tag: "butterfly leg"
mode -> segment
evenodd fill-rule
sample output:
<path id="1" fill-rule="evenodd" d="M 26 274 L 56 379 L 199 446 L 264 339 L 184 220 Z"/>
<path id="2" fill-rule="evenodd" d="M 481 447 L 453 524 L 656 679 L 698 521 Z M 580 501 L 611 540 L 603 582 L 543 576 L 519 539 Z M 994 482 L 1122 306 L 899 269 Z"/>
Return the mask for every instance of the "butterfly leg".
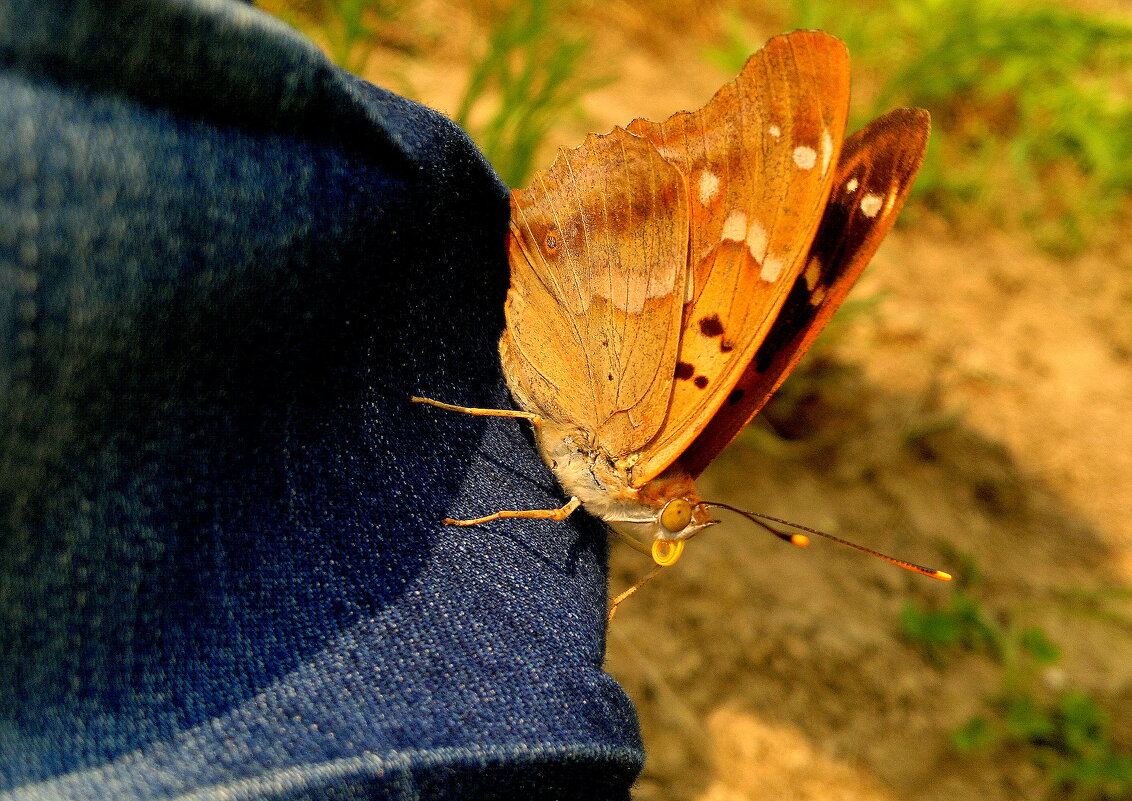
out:
<path id="1" fill-rule="evenodd" d="M 618 595 L 610 601 L 609 610 L 607 616 L 607 625 L 611 624 L 613 619 L 620 604 L 626 600 L 638 590 L 653 579 L 662 569 L 662 565 L 655 565 L 652 570 L 639 581 L 628 589 Z"/>
<path id="2" fill-rule="evenodd" d="M 560 508 L 548 510 L 503 510 L 483 517 L 472 519 L 460 519 L 444 518 L 443 523 L 447 525 L 462 526 L 470 526 L 507 518 L 545 519 L 560 521 L 565 519 L 581 506 L 581 502 L 576 496 Z M 541 424 L 542 420 L 539 415 L 525 411 L 490 409 L 460 406 L 422 397 L 412 396 L 411 401 L 476 416 L 490 416 L 529 419 L 536 430 Z"/>
<path id="3" fill-rule="evenodd" d="M 463 520 L 444 518 L 443 523 L 447 525 L 464 526 L 471 526 L 499 519 L 514 518 L 539 519 L 555 520 L 560 521 L 565 519 L 581 506 L 581 501 L 576 497 L 572 497 L 568 503 L 559 508 L 547 510 L 504 510 L 480 518 Z"/>
<path id="4" fill-rule="evenodd" d="M 492 409 L 459 406 L 428 398 L 413 396 L 409 399 L 415 403 L 421 403 L 452 411 L 463 413 L 475 416 L 485 416 L 504 417 L 528 419 L 537 429 L 543 420 L 538 414 L 523 411 Z"/>

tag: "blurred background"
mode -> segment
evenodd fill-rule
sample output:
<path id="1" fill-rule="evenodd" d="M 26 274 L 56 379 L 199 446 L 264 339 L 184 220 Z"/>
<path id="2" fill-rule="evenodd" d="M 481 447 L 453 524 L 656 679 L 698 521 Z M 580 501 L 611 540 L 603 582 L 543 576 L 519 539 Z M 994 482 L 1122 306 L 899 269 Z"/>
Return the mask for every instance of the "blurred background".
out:
<path id="1" fill-rule="evenodd" d="M 699 482 L 703 496 L 796 521 L 958 575 L 949 586 L 930 581 L 821 540 L 799 552 L 737 518 L 696 540 L 679 563 L 625 604 L 610 632 L 608 665 L 639 706 L 650 761 L 634 793 L 638 799 L 1132 799 L 1132 60 L 1132 5 L 1123 0 L 1079 0 L 1046 5 L 998 0 L 805 0 L 761 4 L 676 0 L 531 0 L 261 0 L 260 5 L 317 41 L 344 68 L 448 114 L 468 130 L 510 186 L 518 186 L 589 132 L 700 107 L 772 35 L 795 28 L 823 28 L 846 40 L 854 61 L 852 130 L 893 106 L 928 107 L 935 123 L 930 154 L 902 218 L 829 330 L 767 409 Z M 613 545 L 611 590 L 617 592 L 648 571 L 643 556 Z"/>

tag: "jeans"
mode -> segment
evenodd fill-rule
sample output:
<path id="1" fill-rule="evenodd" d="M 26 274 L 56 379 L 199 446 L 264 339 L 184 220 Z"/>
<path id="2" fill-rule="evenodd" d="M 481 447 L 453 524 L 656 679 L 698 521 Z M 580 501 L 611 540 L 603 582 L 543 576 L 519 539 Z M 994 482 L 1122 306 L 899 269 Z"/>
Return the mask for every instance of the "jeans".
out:
<path id="1" fill-rule="evenodd" d="M 409 403 L 414 394 L 467 405 L 510 407 L 496 352 L 508 275 L 504 239 L 508 219 L 507 190 L 461 131 L 440 115 L 338 70 L 297 33 L 249 5 L 223 0 L 0 0 L 0 438 L 0 799 L 625 798 L 644 760 L 635 713 L 621 688 L 603 671 L 606 537 L 584 512 L 565 522 L 511 520 L 470 528 L 444 527 L 444 516 L 477 516 L 504 508 L 553 508 L 564 501 L 521 420 L 477 418 Z"/>

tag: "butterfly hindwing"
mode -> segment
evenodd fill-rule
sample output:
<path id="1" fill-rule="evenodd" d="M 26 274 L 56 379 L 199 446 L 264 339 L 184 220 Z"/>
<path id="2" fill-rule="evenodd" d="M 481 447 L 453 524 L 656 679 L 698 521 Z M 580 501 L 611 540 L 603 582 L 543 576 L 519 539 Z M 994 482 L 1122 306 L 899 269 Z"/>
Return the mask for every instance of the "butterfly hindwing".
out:
<path id="1" fill-rule="evenodd" d="M 927 112 L 920 109 L 897 109 L 873 121 L 845 142 L 828 203 L 801 272 L 795 277 L 789 296 L 739 381 L 728 393 L 717 414 L 680 458 L 683 468 L 696 477 L 738 433 L 749 422 L 807 350 L 847 294 L 893 224 L 905 200 L 925 154 L 931 124 Z"/>
<path id="2" fill-rule="evenodd" d="M 676 360 L 685 287 L 688 228 L 687 190 L 680 172 L 661 157 L 651 143 L 620 128 L 605 136 L 591 136 L 576 150 L 563 150 L 550 169 L 536 173 L 529 188 L 512 192 L 512 221 L 508 244 L 512 275 L 506 306 L 507 327 L 499 346 L 508 384 L 520 405 L 560 423 L 584 429 L 603 450 L 615 456 L 632 454 L 654 437 L 664 421 L 673 379 L 670 366 Z"/>

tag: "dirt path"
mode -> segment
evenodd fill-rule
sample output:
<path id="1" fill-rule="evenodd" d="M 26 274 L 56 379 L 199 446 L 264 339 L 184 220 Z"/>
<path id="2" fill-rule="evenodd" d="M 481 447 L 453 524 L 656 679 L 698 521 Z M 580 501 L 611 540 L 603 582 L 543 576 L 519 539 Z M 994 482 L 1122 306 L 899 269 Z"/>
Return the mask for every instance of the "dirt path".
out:
<path id="1" fill-rule="evenodd" d="M 982 576 L 977 592 L 987 610 L 1045 630 L 1063 648 L 1063 660 L 1042 678 L 1048 684 L 1073 684 L 1098 695 L 1116 720 L 1132 720 L 1132 637 L 1127 627 L 1107 622 L 1067 598 L 1127 583 L 1129 569 L 1127 459 L 1130 365 L 1090 313 L 1102 299 L 1076 288 L 1062 266 L 1001 235 L 979 243 L 961 242 L 927 222 L 888 243 L 860 288 L 861 294 L 886 293 L 876 312 L 859 315 L 826 358 L 812 364 L 790 391 L 804 398 L 770 411 L 780 428 L 803 438 L 785 442 L 754 433 L 734 445 L 704 477 L 704 496 L 817 526 L 900 556 L 962 572 L 969 557 Z M 1004 799 L 1042 797 L 1042 778 L 1023 754 L 998 754 L 995 759 L 958 756 L 947 736 L 981 709 L 982 700 L 999 690 L 1000 672 L 989 657 L 961 653 L 940 669 L 899 637 L 900 609 L 909 598 L 940 602 L 953 590 L 821 541 L 801 553 L 736 520 L 704 536 L 677 566 L 622 612 L 610 642 L 610 668 L 640 702 L 651 759 L 639 799 L 849 798 Z M 634 554 L 615 553 L 615 581 L 627 582 L 642 569 Z M 1130 617 L 1127 603 L 1109 610 Z M 1043 282 L 1046 292 L 1025 285 L 1030 280 Z"/>

